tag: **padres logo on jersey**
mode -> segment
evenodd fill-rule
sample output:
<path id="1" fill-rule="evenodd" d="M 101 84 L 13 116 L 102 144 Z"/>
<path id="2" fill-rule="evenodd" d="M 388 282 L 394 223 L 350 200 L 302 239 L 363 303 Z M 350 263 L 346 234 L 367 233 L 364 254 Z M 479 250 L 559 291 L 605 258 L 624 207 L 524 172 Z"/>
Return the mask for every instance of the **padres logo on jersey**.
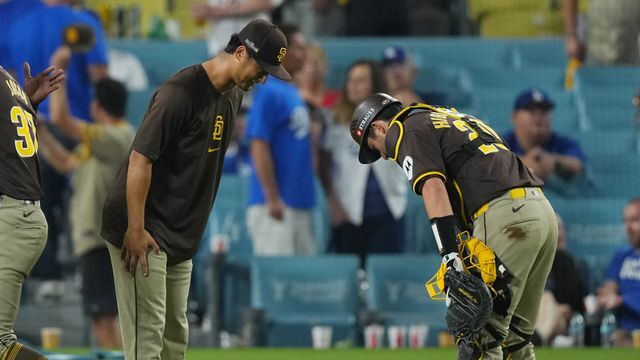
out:
<path id="1" fill-rule="evenodd" d="M 211 142 L 208 151 L 210 153 L 220 150 L 221 147 L 222 137 L 224 126 L 223 115 L 217 115 L 214 121 Z"/>

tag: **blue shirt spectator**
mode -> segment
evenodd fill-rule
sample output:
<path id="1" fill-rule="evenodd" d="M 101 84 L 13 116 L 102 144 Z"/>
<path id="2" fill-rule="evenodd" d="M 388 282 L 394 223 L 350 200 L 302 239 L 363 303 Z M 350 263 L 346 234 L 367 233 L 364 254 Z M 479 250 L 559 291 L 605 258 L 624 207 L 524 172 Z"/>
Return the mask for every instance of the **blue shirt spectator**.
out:
<path id="1" fill-rule="evenodd" d="M 32 73 L 37 73 L 47 68 L 50 63 L 50 58 L 57 48 L 62 45 L 63 31 L 67 26 L 76 23 L 83 23 L 88 24 L 93 28 L 96 40 L 94 47 L 86 53 L 77 53 L 72 56 L 67 74 L 70 109 L 73 115 L 81 119 L 91 119 L 90 112 L 90 103 L 93 96 L 93 89 L 92 82 L 100 78 L 91 78 L 90 67 L 98 65 L 102 77 L 107 73 L 107 49 L 105 37 L 99 21 L 91 14 L 85 11 L 75 9 L 66 5 L 53 5 L 51 6 L 42 6 L 17 20 L 11 27 L 9 39 L 11 58 L 9 67 L 18 70 L 22 69 L 22 62 L 26 61 L 30 63 Z M 48 113 L 48 101 L 45 100 L 38 109 L 47 116 Z M 24 77 L 22 71 L 16 71 L 20 83 L 24 83 Z"/>
<path id="2" fill-rule="evenodd" d="M 259 139 L 269 143 L 272 153 L 278 189 L 285 205 L 292 208 L 307 209 L 315 207 L 315 198 L 310 138 L 310 120 L 307 108 L 296 87 L 290 83 L 274 78 L 270 78 L 264 86 L 258 86 L 255 92 L 252 107 L 249 112 L 247 127 L 247 135 L 249 139 Z M 265 196 L 254 167 L 250 176 L 249 205 L 265 204 Z"/>
<path id="3" fill-rule="evenodd" d="M 547 142 L 542 145 L 542 148 L 546 151 L 550 153 L 573 156 L 585 162 L 586 158 L 582 150 L 577 142 L 570 138 L 556 133 L 552 132 Z M 503 139 L 515 154 L 522 155 L 526 153 L 518 142 L 513 130 L 504 135 Z"/>
<path id="4" fill-rule="evenodd" d="M 551 114 L 555 104 L 543 90 L 535 88 L 531 88 L 522 92 L 517 96 L 512 117 L 513 131 L 504 135 L 503 139 L 520 158 L 526 166 L 533 170 L 536 175 L 544 180 L 553 175 L 565 180 L 573 178 L 584 173 L 585 156 L 576 142 L 568 138 L 553 132 L 551 126 Z"/>
<path id="5" fill-rule="evenodd" d="M 625 207 L 623 212 L 625 229 L 630 246 L 622 249 L 615 253 L 606 272 L 606 278 L 602 286 L 596 290 L 598 303 L 604 310 L 615 312 L 618 330 L 613 338 L 615 346 L 629 346 L 631 342 L 631 332 L 636 329 L 640 329 L 640 196 L 630 200 Z"/>
<path id="6" fill-rule="evenodd" d="M 15 73 L 22 72 L 22 66 L 16 69 L 12 68 L 9 46 L 10 38 L 9 33 L 13 23 L 23 16 L 43 5 L 39 0 L 9 0 L 5 2 L 0 0 L 0 34 L 3 34 L 0 37 L 0 65 L 9 70 Z"/>
<path id="7" fill-rule="evenodd" d="M 606 279 L 614 282 L 618 284 L 618 291 L 623 303 L 618 307 L 617 318 L 618 327 L 627 331 L 631 331 L 635 329 L 640 329 L 640 249 L 632 247 L 628 247 L 618 251 L 613 257 L 606 274 Z"/>

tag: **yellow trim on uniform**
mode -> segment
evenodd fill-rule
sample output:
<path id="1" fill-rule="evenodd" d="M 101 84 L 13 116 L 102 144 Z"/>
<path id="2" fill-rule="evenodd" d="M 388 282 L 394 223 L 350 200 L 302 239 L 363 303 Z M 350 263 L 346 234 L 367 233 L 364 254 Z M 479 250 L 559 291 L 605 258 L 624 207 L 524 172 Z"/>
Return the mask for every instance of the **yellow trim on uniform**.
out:
<path id="1" fill-rule="evenodd" d="M 515 200 L 516 199 L 526 198 L 526 188 L 522 187 L 523 188 L 518 188 L 510 189 L 509 192 L 511 198 Z M 489 202 L 488 202 L 483 205 L 475 212 L 473 216 L 473 220 L 475 220 L 483 214 L 489 209 Z M 542 192 L 541 188 L 536 187 L 536 189 Z"/>
<path id="2" fill-rule="evenodd" d="M 461 217 L 464 223 L 464 225 L 467 229 L 471 229 L 473 227 L 469 223 L 466 216 L 465 211 L 464 200 L 462 192 L 457 182 L 458 181 L 453 180 L 453 183 L 456 190 L 459 196 L 460 202 Z"/>
<path id="3" fill-rule="evenodd" d="M 396 161 L 399 153 L 399 149 L 401 141 L 403 140 L 404 132 L 404 127 L 402 123 L 398 121 L 394 118 L 395 119 L 390 123 L 389 128 L 395 124 L 398 125 L 399 129 L 399 135 L 396 141 L 394 152 L 393 156 L 390 157 L 390 159 Z"/>
<path id="4" fill-rule="evenodd" d="M 412 187 L 413 191 L 417 194 L 418 193 L 415 188 L 419 181 L 428 176 L 434 175 L 442 177 L 443 181 L 446 182 L 446 176 L 442 173 L 438 171 L 430 171 L 425 173 L 424 173 L 414 180 Z"/>

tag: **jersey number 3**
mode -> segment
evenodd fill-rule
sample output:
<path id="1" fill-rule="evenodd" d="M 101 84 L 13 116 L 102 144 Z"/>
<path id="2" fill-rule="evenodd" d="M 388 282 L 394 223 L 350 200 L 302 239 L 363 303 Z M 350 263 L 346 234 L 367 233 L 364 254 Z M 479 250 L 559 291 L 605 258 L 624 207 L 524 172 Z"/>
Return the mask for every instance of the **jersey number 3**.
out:
<path id="1" fill-rule="evenodd" d="M 479 136 L 478 132 L 471 127 L 466 121 L 462 120 L 456 120 L 452 123 L 457 129 L 463 132 L 469 132 L 469 140 L 473 140 Z M 482 144 L 477 148 L 485 155 L 499 151 L 499 148 L 503 149 L 508 151 L 508 149 L 504 144 L 500 143 L 494 143 L 490 144 Z M 487 125 L 481 121 L 476 119 L 471 119 L 468 121 L 473 121 L 475 125 L 479 127 L 480 130 L 486 133 L 491 136 L 495 139 L 500 139 L 499 135 L 491 128 Z"/>
<path id="2" fill-rule="evenodd" d="M 17 135 L 21 138 L 15 141 L 15 147 L 17 152 L 20 157 L 32 157 L 38 152 L 38 144 L 36 136 L 36 130 L 33 117 L 29 112 L 24 111 L 24 109 L 19 106 L 13 106 L 10 112 L 11 122 L 16 124 Z"/>

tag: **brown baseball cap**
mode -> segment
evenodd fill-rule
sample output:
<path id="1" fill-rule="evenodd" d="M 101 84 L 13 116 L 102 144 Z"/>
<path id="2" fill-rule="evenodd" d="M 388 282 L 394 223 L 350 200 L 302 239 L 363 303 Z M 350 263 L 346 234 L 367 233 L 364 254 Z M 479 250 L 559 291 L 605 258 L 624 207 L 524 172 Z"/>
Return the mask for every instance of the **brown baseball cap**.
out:
<path id="1" fill-rule="evenodd" d="M 238 36 L 240 41 L 248 50 L 250 54 L 256 61 L 264 71 L 273 76 L 283 80 L 291 80 L 291 76 L 281 64 L 286 54 L 288 44 L 285 36 L 280 29 L 268 21 L 259 19 L 250 22 L 239 32 Z"/>

